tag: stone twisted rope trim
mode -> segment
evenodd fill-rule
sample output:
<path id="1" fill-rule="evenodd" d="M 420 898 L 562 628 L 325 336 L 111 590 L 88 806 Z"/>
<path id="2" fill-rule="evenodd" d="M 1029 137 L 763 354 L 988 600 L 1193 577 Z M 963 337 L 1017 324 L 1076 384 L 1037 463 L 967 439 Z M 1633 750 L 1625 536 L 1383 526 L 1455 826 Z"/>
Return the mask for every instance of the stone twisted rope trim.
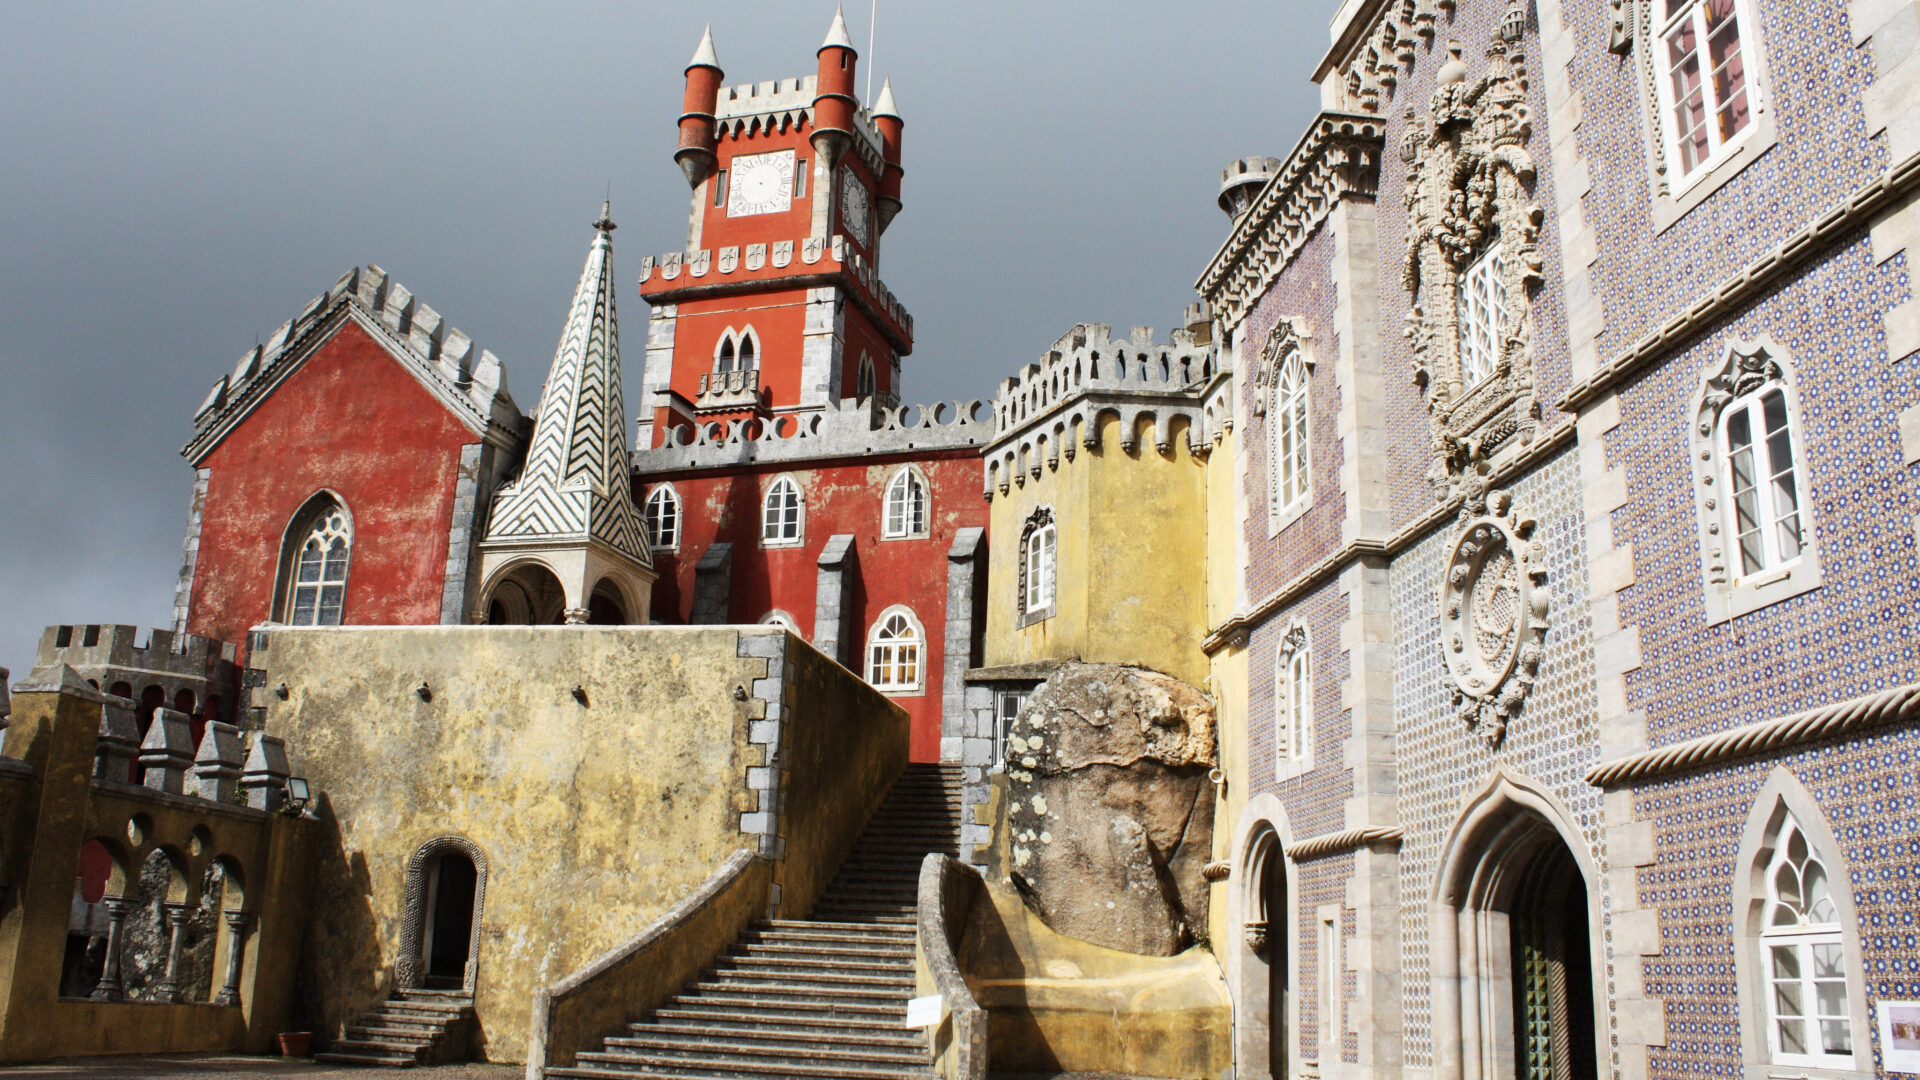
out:
<path id="1" fill-rule="evenodd" d="M 1845 233 L 1855 229 L 1920 185 L 1920 154 L 1914 154 L 1861 188 L 1727 279 L 1676 316 L 1644 336 L 1565 393 L 1556 404 L 1561 411 L 1574 412 L 1605 393 L 1643 367 L 1665 355 L 1670 348 L 1728 314 Z"/>
<path id="2" fill-rule="evenodd" d="M 1396 826 L 1369 826 L 1316 837 L 1295 845 L 1287 854 L 1295 862 L 1303 862 L 1345 853 L 1365 847 L 1380 845 L 1399 846 L 1403 837 L 1403 828 Z"/>
<path id="3" fill-rule="evenodd" d="M 1584 778 L 1589 785 L 1603 787 L 1652 779 L 1741 757 L 1795 746 L 1892 723 L 1920 720 L 1920 682 L 1804 712 L 1751 724 L 1609 762 L 1590 769 Z"/>

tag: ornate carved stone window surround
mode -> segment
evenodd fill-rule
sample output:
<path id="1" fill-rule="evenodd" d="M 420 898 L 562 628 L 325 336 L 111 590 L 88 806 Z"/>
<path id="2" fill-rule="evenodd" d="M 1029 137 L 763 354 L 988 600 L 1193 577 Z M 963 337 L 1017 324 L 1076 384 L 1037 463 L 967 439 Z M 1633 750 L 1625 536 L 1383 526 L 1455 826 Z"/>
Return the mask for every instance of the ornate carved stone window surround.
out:
<path id="1" fill-rule="evenodd" d="M 1057 530 L 1051 506 L 1039 506 L 1029 515 L 1022 527 L 1016 601 L 1016 626 L 1022 628 L 1052 617 L 1057 613 Z"/>
<path id="2" fill-rule="evenodd" d="M 471 840 L 459 835 L 442 835 L 423 844 L 409 860 L 405 876 L 403 917 L 399 953 L 396 963 L 396 980 L 401 989 L 416 989 L 424 986 L 423 948 L 425 944 L 429 896 L 429 871 L 435 858 L 447 852 L 459 853 L 471 861 L 475 874 L 468 955 L 464 966 L 463 991 L 469 998 L 474 994 L 478 970 L 478 953 L 482 936 L 482 915 L 488 876 L 488 860 L 483 850 Z"/>
<path id="3" fill-rule="evenodd" d="M 678 551 L 681 525 L 681 503 L 677 492 L 670 483 L 663 483 L 656 486 L 649 494 L 643 508 L 643 524 L 650 549 L 655 552 Z"/>
<path id="4" fill-rule="evenodd" d="M 1312 686 L 1310 644 L 1307 628 L 1296 621 L 1289 626 L 1277 645 L 1274 675 L 1274 701 L 1276 780 L 1283 780 L 1296 776 L 1312 768 L 1314 695 Z"/>
<path id="5" fill-rule="evenodd" d="M 1634 0 L 1621 6 L 1619 17 L 1631 33 L 1622 45 L 1637 52 L 1655 230 L 1664 230 L 1771 147 L 1778 138 L 1764 78 L 1764 47 L 1751 0 Z"/>
<path id="6" fill-rule="evenodd" d="M 1764 334 L 1753 342 L 1729 342 L 1720 360 L 1704 372 L 1694 400 L 1690 436 L 1705 604 L 1709 623 L 1721 622 L 1819 587 L 1821 574 L 1790 363 L 1785 351 Z"/>
<path id="7" fill-rule="evenodd" d="M 1267 428 L 1268 536 L 1275 536 L 1312 506 L 1309 389 L 1309 380 L 1313 366 L 1310 335 L 1302 331 L 1298 320 L 1283 317 L 1269 332 L 1254 373 L 1253 406 L 1255 414 L 1265 417 Z"/>
<path id="8" fill-rule="evenodd" d="M 1528 513 L 1515 508 L 1508 491 L 1473 492 L 1460 511 L 1460 531 L 1441 586 L 1442 651 L 1455 714 L 1492 747 L 1499 747 L 1509 724 L 1520 711 L 1534 683 L 1543 658 L 1550 602 L 1542 544 L 1532 538 L 1538 522 Z"/>
<path id="9" fill-rule="evenodd" d="M 1524 59 L 1497 38 L 1488 46 L 1486 74 L 1470 81 L 1459 43 L 1451 43 L 1425 121 L 1408 109 L 1408 131 L 1400 151 L 1409 166 L 1404 202 L 1408 213 L 1408 245 L 1402 280 L 1413 301 L 1404 329 L 1413 351 L 1413 382 L 1425 388 L 1433 442 L 1429 478 L 1441 499 L 1459 491 L 1481 462 L 1531 443 L 1539 421 L 1530 343 L 1532 295 L 1543 279 L 1537 242 L 1543 213 L 1531 197 L 1537 169 L 1524 145 L 1532 135 Z"/>

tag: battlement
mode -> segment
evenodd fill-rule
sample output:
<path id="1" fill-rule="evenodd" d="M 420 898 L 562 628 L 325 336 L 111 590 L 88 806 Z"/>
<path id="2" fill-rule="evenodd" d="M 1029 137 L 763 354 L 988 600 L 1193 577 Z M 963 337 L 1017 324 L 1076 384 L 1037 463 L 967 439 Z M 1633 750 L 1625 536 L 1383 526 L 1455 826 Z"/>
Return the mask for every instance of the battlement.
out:
<path id="1" fill-rule="evenodd" d="M 810 413 L 666 428 L 663 446 L 634 451 L 634 469 L 641 474 L 767 462 L 790 463 L 810 460 L 983 447 L 993 434 L 985 402 L 945 402 L 928 405 L 886 406 L 871 398 L 857 404 Z"/>
<path id="2" fill-rule="evenodd" d="M 1058 339 L 1037 363 L 1025 365 L 1015 377 L 1002 380 L 995 402 L 996 436 L 1005 436 L 1087 390 L 1162 396 L 1205 384 L 1216 374 L 1217 352 L 1202 330 L 1192 327 L 1174 330 L 1167 342 L 1155 342 L 1153 327 L 1134 326 L 1125 339 L 1114 340 L 1109 324 L 1078 324 Z M 1204 310 L 1197 305 L 1187 309 L 1191 319 Z"/>
<path id="3" fill-rule="evenodd" d="M 139 629 L 132 625 L 57 625 L 45 627 L 36 655 L 35 669 L 63 663 L 77 670 L 88 667 L 109 667 L 204 678 L 214 663 L 234 659 L 235 646 L 208 638 L 156 628 L 146 631 L 146 644 L 139 644 Z"/>
<path id="4" fill-rule="evenodd" d="M 407 358 L 439 397 L 464 414 L 480 430 L 497 423 L 515 431 L 524 419 L 508 393 L 503 363 L 488 350 L 477 348 L 472 340 L 375 264 L 350 270 L 268 338 L 242 356 L 231 374 L 220 377 L 194 415 L 196 434 L 182 452 L 196 461 L 279 381 L 294 360 L 302 356 L 316 332 L 331 327 L 342 312 L 353 311 L 390 347 Z"/>
<path id="5" fill-rule="evenodd" d="M 813 121 L 813 106 L 817 93 L 817 75 L 727 86 L 720 89 L 714 113 L 716 134 L 722 137 L 739 137 L 771 132 L 785 132 Z M 858 151 L 876 175 L 884 169 L 884 140 L 869 111 L 863 108 L 855 111 Z"/>
<path id="6" fill-rule="evenodd" d="M 684 290 L 732 281 L 757 281 L 806 276 L 822 272 L 841 271 L 859 283 L 877 316 L 892 323 L 891 328 L 903 339 L 892 344 L 903 353 L 910 350 L 914 319 L 886 286 L 871 263 L 847 243 L 843 235 L 835 234 L 829 242 L 814 238 L 723 247 L 717 250 L 701 249 L 690 254 L 678 251 L 642 257 L 639 279 L 643 297 L 650 303 L 670 302 Z"/>

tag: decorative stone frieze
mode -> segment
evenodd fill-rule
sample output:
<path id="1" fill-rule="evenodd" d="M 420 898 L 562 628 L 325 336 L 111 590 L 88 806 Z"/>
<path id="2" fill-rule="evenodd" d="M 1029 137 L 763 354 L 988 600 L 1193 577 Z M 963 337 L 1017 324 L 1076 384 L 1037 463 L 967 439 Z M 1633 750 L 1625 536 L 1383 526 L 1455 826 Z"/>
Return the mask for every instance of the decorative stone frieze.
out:
<path id="1" fill-rule="evenodd" d="M 1531 293 L 1543 281 L 1538 239 L 1543 213 L 1531 198 L 1536 168 L 1524 145 L 1532 132 L 1523 59 L 1497 39 L 1487 48 L 1487 73 L 1470 81 L 1458 42 L 1451 44 L 1424 122 L 1408 109 L 1408 131 L 1400 152 L 1409 165 L 1404 201 L 1409 222 L 1402 282 L 1412 298 L 1404 332 L 1413 350 L 1413 382 L 1425 388 L 1433 439 L 1430 478 L 1440 498 L 1458 492 L 1475 465 L 1511 443 L 1530 444 L 1538 423 L 1531 349 Z M 1493 354 L 1490 369 L 1474 377 L 1463 356 L 1462 310 L 1468 270 L 1488 258 L 1491 277 L 1481 301 L 1492 308 Z"/>
<path id="2" fill-rule="evenodd" d="M 1550 602 L 1542 544 L 1532 538 L 1537 523 L 1530 514 L 1514 508 L 1510 492 L 1495 491 L 1470 497 L 1461 512 L 1461 533 L 1448 564 L 1442 587 L 1442 649 L 1455 714 L 1493 748 L 1501 743 L 1508 724 L 1519 712 L 1534 683 L 1545 652 L 1543 642 Z"/>

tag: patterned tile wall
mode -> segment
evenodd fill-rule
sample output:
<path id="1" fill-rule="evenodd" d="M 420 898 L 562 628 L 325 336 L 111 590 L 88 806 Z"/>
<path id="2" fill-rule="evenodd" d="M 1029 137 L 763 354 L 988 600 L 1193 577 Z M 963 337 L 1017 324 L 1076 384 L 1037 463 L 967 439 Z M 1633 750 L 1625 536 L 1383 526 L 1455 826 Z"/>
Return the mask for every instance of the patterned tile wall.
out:
<path id="1" fill-rule="evenodd" d="M 1515 502 L 1536 515 L 1548 562 L 1547 586 L 1552 594 L 1546 658 L 1525 707 L 1509 727 L 1501 748 L 1492 751 L 1453 716 L 1445 683 L 1439 619 L 1441 578 L 1457 537 L 1451 527 L 1434 534 L 1396 560 L 1392 568 L 1393 615 L 1398 647 L 1395 678 L 1399 809 L 1405 836 L 1400 852 L 1406 1059 L 1410 1066 L 1432 1065 L 1429 941 L 1430 904 L 1445 837 L 1458 816 L 1463 799 L 1483 788 L 1495 766 L 1506 766 L 1547 786 L 1563 801 L 1585 835 L 1593 865 L 1605 866 L 1601 792 L 1583 782 L 1583 773 L 1599 760 L 1582 494 L 1576 453 L 1568 450 L 1514 484 Z M 1612 910 L 1602 882 L 1602 910 Z"/>
<path id="2" fill-rule="evenodd" d="M 1351 772 L 1343 765 L 1343 745 L 1351 732 L 1351 713 L 1341 707 L 1341 686 L 1348 676 L 1349 660 L 1340 647 L 1340 629 L 1350 609 L 1336 581 L 1329 581 L 1255 628 L 1249 636 L 1249 794 L 1273 793 L 1285 805 L 1295 843 L 1342 829 L 1344 805 L 1352 792 Z M 1296 619 L 1308 628 L 1311 684 L 1314 695 L 1313 738 L 1314 769 L 1302 775 L 1278 782 L 1276 686 L 1279 642 Z"/>

